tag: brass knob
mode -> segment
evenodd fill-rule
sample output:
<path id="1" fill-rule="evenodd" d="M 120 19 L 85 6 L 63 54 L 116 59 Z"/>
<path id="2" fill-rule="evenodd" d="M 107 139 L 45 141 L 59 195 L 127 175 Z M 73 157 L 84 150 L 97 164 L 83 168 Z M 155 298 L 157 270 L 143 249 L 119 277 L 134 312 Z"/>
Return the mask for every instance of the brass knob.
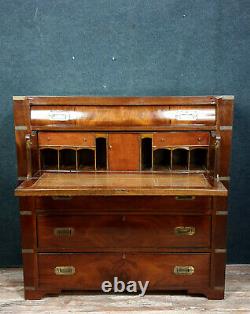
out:
<path id="1" fill-rule="evenodd" d="M 112 145 L 109 145 L 109 149 L 111 150 L 112 149 Z"/>
<path id="2" fill-rule="evenodd" d="M 84 138 L 83 141 L 86 142 L 87 140 L 88 139 Z"/>

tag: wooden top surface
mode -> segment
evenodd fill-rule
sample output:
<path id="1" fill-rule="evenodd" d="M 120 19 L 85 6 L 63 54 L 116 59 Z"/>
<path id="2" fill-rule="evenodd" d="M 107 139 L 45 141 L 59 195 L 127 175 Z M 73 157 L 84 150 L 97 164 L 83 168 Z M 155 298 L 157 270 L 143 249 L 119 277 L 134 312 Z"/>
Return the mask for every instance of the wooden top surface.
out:
<path id="1" fill-rule="evenodd" d="M 15 196 L 30 196 L 65 195 L 69 196 L 74 195 L 216 195 L 227 196 L 227 191 L 220 181 L 216 187 L 212 186 L 207 180 L 203 174 L 170 174 L 154 173 L 150 174 L 132 173 L 64 173 L 54 172 L 56 173 L 43 173 L 39 178 L 24 181 L 15 191 Z"/>
<path id="2" fill-rule="evenodd" d="M 45 96 L 37 95 L 28 95 L 26 96 L 13 96 L 13 101 L 18 101 L 27 100 L 34 105 L 37 104 L 43 104 L 44 102 L 53 104 L 57 103 L 61 103 L 63 104 L 73 102 L 73 103 L 77 102 L 87 104 L 99 104 L 105 102 L 106 104 L 110 103 L 114 104 L 116 103 L 137 104 L 141 103 L 156 104 L 165 103 L 163 104 L 172 103 L 178 103 L 179 105 L 183 103 L 188 104 L 193 104 L 197 103 L 202 104 L 215 103 L 213 102 L 220 98 L 227 99 L 234 99 L 234 95 L 214 95 L 192 96 L 89 96 L 85 95 L 65 96 L 57 96 L 43 95 Z"/>

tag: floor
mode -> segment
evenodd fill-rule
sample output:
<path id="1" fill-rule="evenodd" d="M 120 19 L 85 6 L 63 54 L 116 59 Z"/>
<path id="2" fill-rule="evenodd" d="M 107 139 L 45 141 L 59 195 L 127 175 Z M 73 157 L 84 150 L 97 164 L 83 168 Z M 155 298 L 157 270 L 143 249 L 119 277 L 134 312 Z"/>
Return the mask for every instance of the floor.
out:
<path id="1" fill-rule="evenodd" d="M 17 314 L 26 313 L 56 313 L 60 314 L 65 313 L 141 313 L 188 313 L 224 313 L 235 313 L 239 314 L 244 313 L 250 313 L 250 265 L 228 265 L 226 273 L 226 287 L 225 300 L 215 301 L 208 300 L 203 297 L 192 297 L 183 295 L 165 294 L 149 294 L 143 297 L 135 295 L 100 294 L 70 295 L 65 295 L 57 297 L 50 297 L 35 301 L 24 301 L 23 297 L 22 276 L 22 269 L 0 269 L 0 313 L 12 313 Z"/>

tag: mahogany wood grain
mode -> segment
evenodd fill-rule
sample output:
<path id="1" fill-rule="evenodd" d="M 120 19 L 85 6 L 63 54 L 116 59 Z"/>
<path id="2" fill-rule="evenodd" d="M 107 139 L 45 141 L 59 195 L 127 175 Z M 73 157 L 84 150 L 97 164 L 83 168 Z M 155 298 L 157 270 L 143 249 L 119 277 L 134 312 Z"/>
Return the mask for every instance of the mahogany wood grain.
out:
<path id="1" fill-rule="evenodd" d="M 25 177 L 27 174 L 27 162 L 26 149 L 25 136 L 30 133 L 30 113 L 29 109 L 28 100 L 26 99 L 15 99 L 13 102 L 13 109 L 14 119 L 15 131 L 16 145 L 17 163 L 17 167 L 18 177 Z"/>
<path id="2" fill-rule="evenodd" d="M 227 215 L 215 215 L 214 220 L 215 218 L 215 223 L 214 238 L 213 243 L 214 241 L 214 247 L 217 249 L 224 249 L 226 248 L 227 232 Z"/>
<path id="3" fill-rule="evenodd" d="M 118 213 L 122 211 L 131 213 L 146 212 L 158 212 L 172 214 L 178 213 L 189 214 L 210 214 L 212 207 L 212 197 L 198 196 L 187 199 L 183 198 L 176 199 L 175 196 L 145 196 L 90 196 L 58 197 L 39 197 L 35 198 L 36 206 L 37 211 L 49 211 L 64 213 L 80 212 L 84 213 L 103 212 Z"/>
<path id="4" fill-rule="evenodd" d="M 232 126 L 233 122 L 233 112 L 234 108 L 233 104 L 234 102 L 234 98 L 232 97 L 228 98 L 222 98 L 220 102 L 219 109 L 219 124 L 222 126 Z"/>
<path id="5" fill-rule="evenodd" d="M 14 113 L 19 180 L 23 180 L 32 164 L 32 178 L 25 180 L 16 190 L 16 195 L 20 197 L 20 217 L 22 233 L 25 299 L 38 299 L 49 293 L 59 293 L 63 290 L 99 290 L 103 280 L 113 281 L 114 275 L 125 282 L 131 280 L 150 281 L 149 291 L 185 290 L 190 294 L 201 293 L 211 299 L 220 299 L 224 297 L 225 278 L 227 206 L 227 189 L 216 178 L 218 174 L 227 188 L 228 182 L 231 145 L 233 110 L 233 96 L 118 97 L 68 96 L 28 96 L 14 98 Z M 147 157 L 148 161 L 152 158 L 154 147 L 207 146 L 209 154 L 209 168 L 198 172 L 190 168 L 181 173 L 168 171 L 154 172 L 151 168 L 147 171 L 142 171 L 141 159 L 141 138 L 148 133 L 153 142 Z M 95 139 L 101 135 L 107 140 L 101 143 L 101 152 L 108 155 L 106 161 L 100 159 L 106 171 L 95 172 L 96 160 L 92 161 L 93 172 L 78 172 L 78 168 L 71 165 L 62 172 L 39 172 L 39 151 L 49 146 L 55 146 L 59 150 L 71 147 L 85 147 L 95 148 Z M 194 235 L 177 236 L 173 230 L 178 226 L 194 226 L 196 231 Z M 76 272 L 71 276 L 56 275 L 54 267 L 67 266 L 75 266 Z M 175 275 L 173 269 L 177 266 L 194 266 L 194 275 Z M 70 237 L 55 235 L 55 228 L 71 227 L 73 231 Z M 31 163 L 26 159 L 25 135 L 31 136 Z M 220 158 L 216 153 L 216 141 L 221 136 Z M 82 164 L 90 162 L 84 154 Z"/>
<path id="6" fill-rule="evenodd" d="M 219 175 L 223 177 L 226 177 L 230 175 L 230 167 L 231 151 L 232 131 L 230 130 L 224 130 L 220 132 L 221 136 L 221 146 L 220 151 L 221 149 L 219 165 L 220 165 L 219 171 Z"/>
<path id="7" fill-rule="evenodd" d="M 37 241 L 36 224 L 35 203 L 35 199 L 32 197 L 24 197 L 19 200 L 20 206 L 20 221 L 22 233 L 21 235 L 22 255 L 23 264 L 23 268 L 24 288 L 30 291 L 35 291 L 38 287 L 38 269 L 36 249 L 37 249 Z M 26 293 L 24 297 L 27 297 Z"/>
<path id="8" fill-rule="evenodd" d="M 26 129 L 25 131 L 23 131 L 20 130 L 15 132 L 16 145 L 17 163 L 18 173 L 18 177 L 25 178 L 27 175 L 27 158 L 25 141 L 25 137 L 27 133 Z"/>
<path id="9" fill-rule="evenodd" d="M 39 274 L 40 289 L 53 287 L 60 289 L 71 289 L 100 290 L 102 282 L 107 280 L 113 282 L 115 276 L 126 282 L 131 280 L 144 282 L 150 280 L 148 290 L 158 290 L 175 289 L 185 289 L 193 287 L 209 287 L 209 282 L 210 254 L 169 254 L 143 253 L 145 254 L 121 253 L 63 254 L 38 254 Z M 189 276 L 185 275 L 175 275 L 173 271 L 175 266 L 186 266 L 191 264 L 194 268 L 194 274 Z M 66 276 L 60 275 L 56 275 L 54 271 L 56 266 L 65 266 L 70 265 L 75 267 L 75 274 Z"/>
<path id="10" fill-rule="evenodd" d="M 110 96 L 46 96 L 21 96 L 23 100 L 28 101 L 30 105 L 46 105 L 44 104 L 53 105 L 80 105 L 114 105 L 112 106 L 121 105 L 142 105 L 140 106 L 149 105 L 190 105 L 194 106 L 199 105 L 216 105 L 221 97 L 224 101 L 224 96 L 158 96 L 116 96 L 118 97 Z"/>
<path id="11" fill-rule="evenodd" d="M 214 105 L 206 106 L 197 106 L 194 108 L 191 106 L 168 106 L 156 105 L 152 106 L 148 105 L 140 106 L 135 105 L 123 106 L 111 106 L 106 105 L 84 106 L 45 106 L 31 106 L 31 125 L 33 129 L 38 129 L 65 128 L 72 127 L 76 130 L 80 129 L 87 130 L 112 130 L 149 129 L 164 129 L 165 126 L 190 126 L 192 129 L 194 122 L 196 126 L 214 126 L 216 122 L 216 108 Z"/>
<path id="12" fill-rule="evenodd" d="M 17 99 L 13 98 L 13 108 L 14 120 L 15 126 L 26 126 L 28 131 L 30 128 L 30 112 L 29 101 L 28 99 L 24 97 L 23 99 L 19 98 Z"/>
<path id="13" fill-rule="evenodd" d="M 95 134 L 91 133 L 81 132 L 39 132 L 38 141 L 39 139 L 39 146 L 68 146 L 91 147 L 95 146 Z"/>
<path id="14" fill-rule="evenodd" d="M 194 145 L 199 146 L 204 145 L 208 145 L 210 136 L 209 132 L 165 132 L 163 133 L 159 132 L 153 134 L 153 145 L 157 147 L 176 146 L 184 145 L 189 146 Z"/>
<path id="15" fill-rule="evenodd" d="M 226 252 L 220 252 L 216 253 L 215 251 L 212 261 L 212 267 L 211 282 L 211 286 L 218 290 L 220 290 L 224 292 L 225 286 L 225 274 L 226 256 Z"/>
<path id="16" fill-rule="evenodd" d="M 38 239 L 38 246 L 40 249 L 53 248 L 57 250 L 61 248 L 68 248 L 81 250 L 85 250 L 89 247 L 96 248 L 151 248 L 153 252 L 155 247 L 163 249 L 167 247 L 210 247 L 210 230 L 211 228 L 209 216 L 187 216 L 147 215 L 128 215 L 130 214 L 118 215 L 103 214 L 101 215 L 66 215 L 62 216 L 50 215 L 40 215 L 37 217 Z M 180 235 L 176 234 L 175 228 L 180 226 L 185 227 L 191 227 L 195 229 L 194 234 L 190 235 Z M 55 234 L 56 228 L 71 228 L 72 234 L 60 235 Z"/>
<path id="17" fill-rule="evenodd" d="M 213 206 L 214 210 L 221 211 L 227 211 L 228 199 L 227 197 L 214 197 L 213 200 Z"/>
<path id="18" fill-rule="evenodd" d="M 138 134 L 133 134 L 119 133 L 117 134 L 109 134 L 108 139 L 108 163 L 110 171 L 120 171 L 118 170 L 127 171 L 135 171 L 140 169 L 140 144 L 139 140 L 140 138 Z"/>

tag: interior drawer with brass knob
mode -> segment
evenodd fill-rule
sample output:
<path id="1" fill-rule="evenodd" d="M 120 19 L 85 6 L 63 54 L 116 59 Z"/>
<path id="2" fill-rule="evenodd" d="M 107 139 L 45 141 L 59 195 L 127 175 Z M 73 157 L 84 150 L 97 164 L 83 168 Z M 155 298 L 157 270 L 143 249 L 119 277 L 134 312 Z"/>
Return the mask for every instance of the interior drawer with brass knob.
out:
<path id="1" fill-rule="evenodd" d="M 68 146 L 91 147 L 95 146 L 95 134 L 93 133 L 81 132 L 41 132 L 38 134 L 38 138 L 39 146 Z"/>
<path id="2" fill-rule="evenodd" d="M 209 143 L 209 132 L 163 132 L 155 133 L 153 136 L 153 146 L 159 147 L 174 146 L 191 146 L 208 145 Z"/>
<path id="3" fill-rule="evenodd" d="M 38 247 L 41 249 L 62 249 L 60 248 L 75 250 L 86 250 L 86 248 L 98 249 L 125 248 L 150 248 L 154 251 L 160 248 L 182 247 L 203 248 L 210 248 L 210 236 L 211 218 L 207 215 L 157 215 L 149 214 L 145 215 L 135 214 L 104 214 L 100 215 L 37 215 Z"/>
<path id="4" fill-rule="evenodd" d="M 95 253 L 59 254 L 38 254 L 39 276 L 39 286 L 42 288 L 50 287 L 52 282 L 54 288 L 62 289 L 95 290 L 101 290 L 102 281 L 108 281 L 113 282 L 115 277 L 126 282 L 131 280 L 144 282 L 149 281 L 148 290 L 165 290 L 190 288 L 199 286 L 204 288 L 209 286 L 210 258 L 210 253 L 195 254 L 157 253 Z"/>

